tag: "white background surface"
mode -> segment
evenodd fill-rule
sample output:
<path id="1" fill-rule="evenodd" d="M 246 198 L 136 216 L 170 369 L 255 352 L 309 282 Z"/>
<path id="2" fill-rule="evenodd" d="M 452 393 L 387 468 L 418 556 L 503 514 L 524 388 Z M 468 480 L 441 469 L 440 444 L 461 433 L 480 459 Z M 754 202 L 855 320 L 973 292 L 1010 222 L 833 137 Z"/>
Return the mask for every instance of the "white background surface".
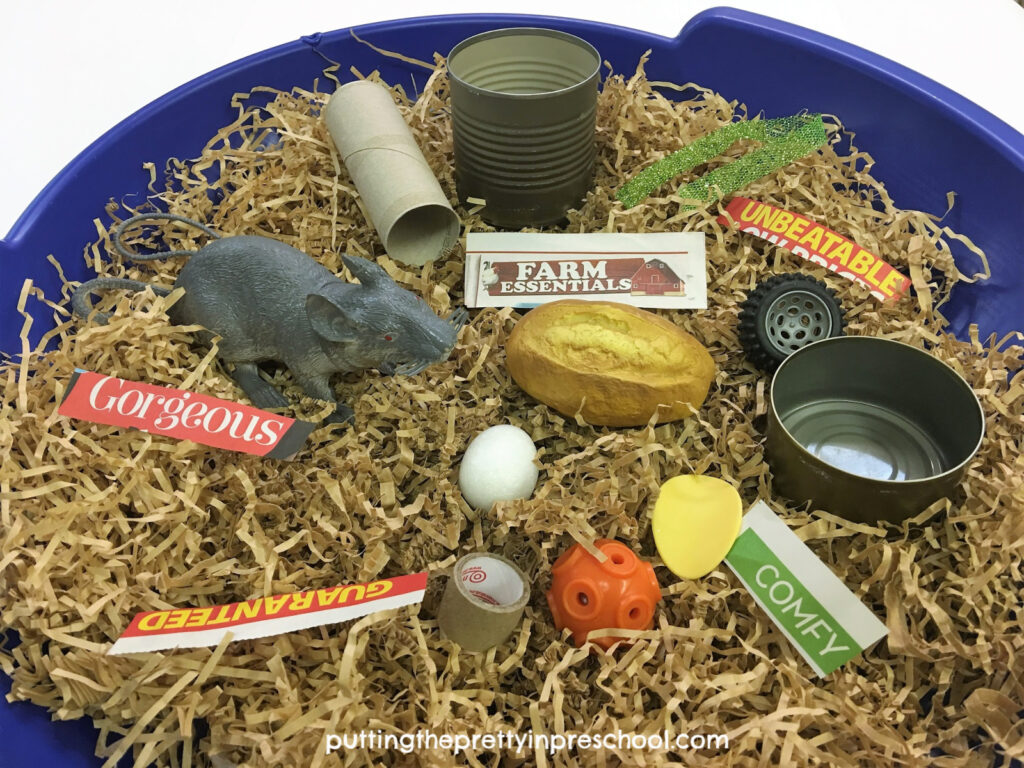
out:
<path id="1" fill-rule="evenodd" d="M 345 0 L 12 0 L 4 3 L 0 32 L 0 234 L 5 232 L 49 180 L 82 149 L 123 118 L 178 85 L 235 59 L 315 32 L 416 15 L 450 13 L 513 12 L 585 18 L 674 36 L 691 16 L 714 5 L 729 5 L 799 24 L 845 40 L 902 63 L 963 94 L 1024 133 L 1024 9 L 1012 0 L 623 0 L 521 0 L 517 2 L 487 3 L 455 0 L 354 2 Z"/>

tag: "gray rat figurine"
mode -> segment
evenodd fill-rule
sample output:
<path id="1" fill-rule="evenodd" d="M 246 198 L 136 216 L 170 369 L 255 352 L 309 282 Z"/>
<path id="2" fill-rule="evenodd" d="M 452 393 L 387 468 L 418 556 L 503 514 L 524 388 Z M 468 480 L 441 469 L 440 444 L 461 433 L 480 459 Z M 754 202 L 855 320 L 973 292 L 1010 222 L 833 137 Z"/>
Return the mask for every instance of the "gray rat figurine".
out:
<path id="1" fill-rule="evenodd" d="M 278 241 L 260 236 L 221 236 L 200 223 L 173 214 L 157 213 L 136 215 L 121 223 L 113 238 L 114 247 L 123 257 L 139 261 L 191 255 L 174 284 L 185 289 L 184 296 L 168 310 L 174 324 L 204 326 L 198 340 L 206 344 L 219 335 L 219 357 L 234 366 L 232 376 L 257 408 L 288 406 L 287 398 L 259 376 L 256 362 L 270 360 L 284 362 L 309 396 L 337 403 L 328 422 L 350 421 L 354 410 L 336 401 L 329 382 L 332 374 L 376 368 L 387 374 L 415 375 L 432 363 L 446 360 L 469 313 L 462 307 L 446 319 L 439 318 L 421 298 L 397 285 L 378 265 L 359 257 L 343 256 L 343 262 L 361 283 L 346 283 L 303 252 Z M 216 239 L 197 251 L 167 251 L 143 255 L 130 253 L 122 243 L 125 230 L 137 222 L 162 218 L 194 226 Z M 75 313 L 86 319 L 93 308 L 88 296 L 96 291 L 153 289 L 158 295 L 169 295 L 170 289 L 135 280 L 97 277 L 76 288 L 71 301 Z M 96 320 L 105 324 L 110 315 L 100 313 Z"/>

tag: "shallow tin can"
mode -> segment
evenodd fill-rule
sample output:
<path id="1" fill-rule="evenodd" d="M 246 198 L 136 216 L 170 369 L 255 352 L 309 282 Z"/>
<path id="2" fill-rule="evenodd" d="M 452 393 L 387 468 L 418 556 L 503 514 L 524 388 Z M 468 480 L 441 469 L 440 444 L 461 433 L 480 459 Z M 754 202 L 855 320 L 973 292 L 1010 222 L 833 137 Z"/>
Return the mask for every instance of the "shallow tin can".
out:
<path id="1" fill-rule="evenodd" d="M 477 198 L 487 201 L 480 215 L 494 226 L 514 228 L 552 224 L 562 220 L 569 209 L 579 206 L 592 186 L 596 153 L 596 110 L 600 55 L 589 43 L 573 35 L 550 29 L 524 27 L 494 30 L 468 38 L 454 47 L 447 58 L 453 126 L 456 182 L 460 199 Z"/>
<path id="2" fill-rule="evenodd" d="M 922 511 L 939 498 L 951 497 L 980 446 L 985 427 L 982 405 L 967 382 L 947 365 L 922 350 L 900 342 L 873 337 L 849 336 L 816 341 L 789 356 L 777 369 L 770 388 L 766 448 L 776 491 L 797 502 L 806 502 L 855 522 L 901 521 Z"/>

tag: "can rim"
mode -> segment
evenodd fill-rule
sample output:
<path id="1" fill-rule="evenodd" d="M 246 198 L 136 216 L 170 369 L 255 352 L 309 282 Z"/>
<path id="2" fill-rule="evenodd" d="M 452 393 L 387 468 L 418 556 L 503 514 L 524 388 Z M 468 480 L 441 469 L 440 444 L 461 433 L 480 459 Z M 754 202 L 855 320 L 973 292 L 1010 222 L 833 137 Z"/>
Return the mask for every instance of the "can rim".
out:
<path id="1" fill-rule="evenodd" d="M 986 417 L 979 398 L 965 378 L 950 366 L 922 349 L 900 341 L 870 336 L 852 336 L 846 335 L 817 340 L 789 355 L 777 368 L 772 378 L 768 399 L 769 413 L 797 452 L 812 461 L 828 468 L 830 472 L 842 477 L 895 489 L 913 487 L 932 483 L 960 473 L 977 455 L 986 434 Z M 811 452 L 792 435 L 777 410 L 775 399 L 775 385 L 779 375 L 793 358 L 821 345 L 851 342 L 855 343 L 868 342 L 900 346 L 928 359 L 931 364 L 940 366 L 960 384 L 972 398 L 977 409 L 980 425 L 978 438 L 974 446 L 965 458 L 954 466 L 940 473 L 910 480 L 893 480 L 874 478 L 849 472 L 825 461 Z"/>
<path id="2" fill-rule="evenodd" d="M 515 100 L 533 100 L 562 95 L 585 86 L 598 77 L 602 61 L 600 54 L 592 44 L 580 37 L 560 30 L 540 27 L 507 27 L 482 32 L 462 40 L 451 49 L 445 60 L 445 66 L 450 79 L 465 88 L 479 94 L 483 94 Z M 497 37 L 527 35 L 554 37 L 575 45 L 591 53 L 595 60 L 594 69 L 584 78 L 573 84 L 560 89 L 533 93 L 515 93 L 485 88 L 470 83 L 454 72 L 450 65 L 453 57 L 472 46 L 489 39 Z"/>

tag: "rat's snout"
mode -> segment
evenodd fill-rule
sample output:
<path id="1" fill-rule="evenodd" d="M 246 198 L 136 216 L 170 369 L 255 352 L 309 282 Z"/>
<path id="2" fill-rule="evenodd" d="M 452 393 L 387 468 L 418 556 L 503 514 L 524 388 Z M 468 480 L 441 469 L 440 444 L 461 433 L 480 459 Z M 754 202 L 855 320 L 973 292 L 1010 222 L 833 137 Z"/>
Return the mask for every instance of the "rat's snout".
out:
<path id="1" fill-rule="evenodd" d="M 430 365 L 447 359 L 456 345 L 458 333 L 468 320 L 468 309 L 461 307 L 453 312 L 447 319 L 439 318 L 431 312 L 432 322 L 421 325 L 415 357 L 395 367 L 395 372 L 401 375 L 416 375 Z"/>

